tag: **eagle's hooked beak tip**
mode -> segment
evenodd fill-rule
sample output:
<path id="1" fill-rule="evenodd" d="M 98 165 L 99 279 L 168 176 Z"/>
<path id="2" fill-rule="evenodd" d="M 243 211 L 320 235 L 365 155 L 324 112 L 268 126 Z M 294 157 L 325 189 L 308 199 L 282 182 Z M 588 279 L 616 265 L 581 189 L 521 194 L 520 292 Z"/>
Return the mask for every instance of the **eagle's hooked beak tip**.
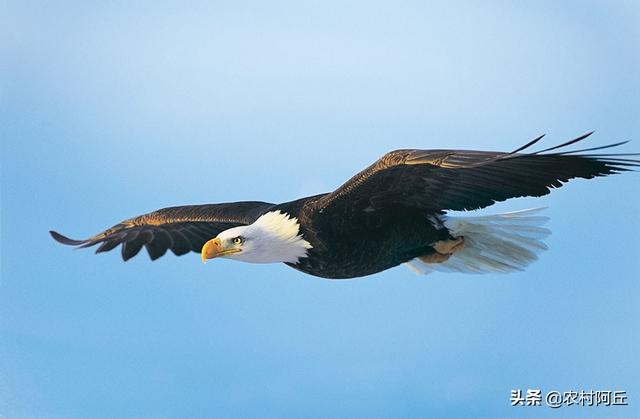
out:
<path id="1" fill-rule="evenodd" d="M 203 264 L 205 264 L 207 259 L 211 259 L 216 257 L 220 254 L 221 248 L 221 240 L 217 237 L 206 242 L 203 246 L 201 250 L 201 259 Z"/>

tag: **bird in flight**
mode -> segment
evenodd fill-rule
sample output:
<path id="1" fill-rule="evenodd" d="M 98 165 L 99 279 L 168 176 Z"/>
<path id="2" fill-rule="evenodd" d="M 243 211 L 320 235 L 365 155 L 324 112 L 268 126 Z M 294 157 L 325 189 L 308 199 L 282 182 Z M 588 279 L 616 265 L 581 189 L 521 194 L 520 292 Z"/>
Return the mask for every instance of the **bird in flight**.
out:
<path id="1" fill-rule="evenodd" d="M 120 245 L 124 261 L 136 256 L 144 245 L 152 261 L 162 256 L 170 249 L 178 257 L 192 251 L 201 253 L 202 262 L 216 257 L 255 263 L 284 263 L 307 274 L 330 279 L 354 278 L 374 274 L 404 263 L 419 273 L 438 271 L 477 273 L 522 271 L 546 247 L 542 241 L 550 231 L 542 226 L 547 219 L 536 209 L 476 217 L 456 217 L 448 215 L 447 211 L 476 210 L 510 198 L 545 195 L 574 178 L 588 179 L 631 170 L 640 166 L 640 160 L 629 158 L 640 153 L 590 153 L 619 146 L 627 142 L 563 152 L 567 146 L 581 142 L 592 132 L 562 144 L 531 153 L 523 152 L 541 140 L 542 136 L 511 152 L 501 152 L 440 149 L 432 150 L 407 149 L 391 151 L 331 192 L 277 204 L 254 201 L 170 207 L 125 220 L 86 240 L 74 240 L 50 230 L 53 238 L 60 243 L 82 247 L 98 246 L 96 253 L 109 251 Z"/>

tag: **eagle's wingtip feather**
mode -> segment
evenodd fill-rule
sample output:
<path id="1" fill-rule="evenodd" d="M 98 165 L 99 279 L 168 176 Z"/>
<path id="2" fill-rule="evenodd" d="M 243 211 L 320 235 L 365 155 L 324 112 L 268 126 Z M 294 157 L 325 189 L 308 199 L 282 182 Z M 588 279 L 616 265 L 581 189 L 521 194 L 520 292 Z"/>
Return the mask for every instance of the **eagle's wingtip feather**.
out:
<path id="1" fill-rule="evenodd" d="M 49 233 L 55 241 L 56 241 L 62 244 L 69 245 L 80 245 L 86 242 L 85 240 L 75 240 L 67 237 L 55 231 L 51 230 L 50 229 Z"/>

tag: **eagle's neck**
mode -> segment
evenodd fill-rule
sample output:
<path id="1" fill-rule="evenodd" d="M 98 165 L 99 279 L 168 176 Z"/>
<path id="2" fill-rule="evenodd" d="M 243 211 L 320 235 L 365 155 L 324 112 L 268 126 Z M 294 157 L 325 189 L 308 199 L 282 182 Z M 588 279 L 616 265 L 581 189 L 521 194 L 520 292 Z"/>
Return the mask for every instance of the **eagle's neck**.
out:
<path id="1" fill-rule="evenodd" d="M 253 224 L 246 226 L 246 231 L 247 237 L 253 237 L 255 241 L 252 245 L 251 251 L 246 253 L 244 260 L 248 262 L 261 263 L 285 262 L 292 263 L 297 263 L 300 258 L 307 256 L 307 250 L 313 247 L 309 242 L 304 239 L 300 233 L 300 225 L 296 217 L 291 217 L 287 214 L 283 213 L 278 210 L 266 213 L 257 219 Z M 242 252 L 239 252 L 236 258 L 242 260 Z"/>

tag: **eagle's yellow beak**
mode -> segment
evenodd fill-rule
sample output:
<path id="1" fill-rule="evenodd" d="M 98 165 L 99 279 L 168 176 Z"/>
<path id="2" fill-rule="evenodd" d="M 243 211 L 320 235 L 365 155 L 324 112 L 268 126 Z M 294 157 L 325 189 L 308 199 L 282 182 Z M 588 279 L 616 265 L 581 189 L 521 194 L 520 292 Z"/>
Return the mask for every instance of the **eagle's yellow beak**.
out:
<path id="1" fill-rule="evenodd" d="M 206 263 L 206 259 L 212 259 L 217 257 L 235 253 L 242 251 L 236 248 L 224 249 L 222 243 L 220 239 L 217 237 L 206 242 L 203 246 L 201 250 L 201 258 L 203 263 Z"/>

